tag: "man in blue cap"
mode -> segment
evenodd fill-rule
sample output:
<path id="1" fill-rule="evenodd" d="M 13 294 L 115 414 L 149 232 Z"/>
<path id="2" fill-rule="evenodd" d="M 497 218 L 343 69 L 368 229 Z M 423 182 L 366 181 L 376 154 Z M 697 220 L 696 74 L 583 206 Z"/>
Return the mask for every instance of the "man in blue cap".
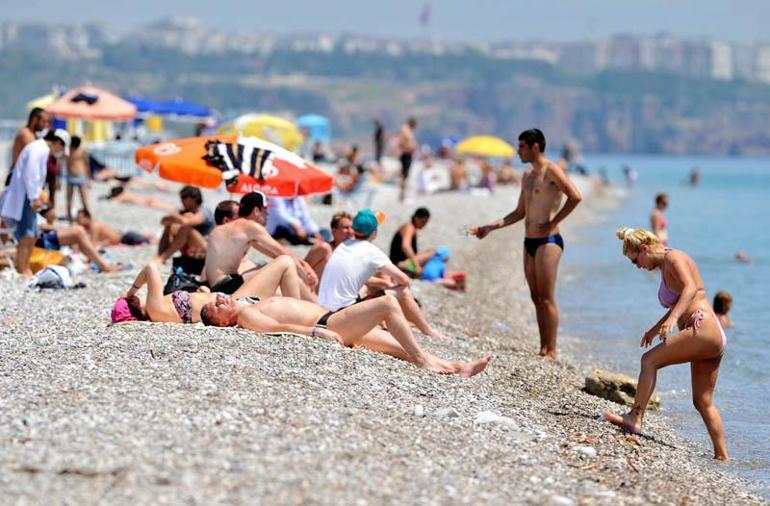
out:
<path id="1" fill-rule="evenodd" d="M 391 262 L 387 255 L 371 242 L 376 238 L 379 224 L 384 220 L 384 215 L 377 215 L 370 209 L 364 209 L 356 214 L 353 220 L 354 238 L 344 242 L 336 247 L 324 270 L 320 284 L 318 303 L 332 311 L 352 305 L 365 299 L 390 294 L 396 297 L 406 318 L 417 326 L 420 331 L 432 337 L 446 337 L 430 326 L 413 297 L 409 288 L 409 277 Z M 360 292 L 374 274 L 378 274 L 378 289 L 362 299 Z"/>

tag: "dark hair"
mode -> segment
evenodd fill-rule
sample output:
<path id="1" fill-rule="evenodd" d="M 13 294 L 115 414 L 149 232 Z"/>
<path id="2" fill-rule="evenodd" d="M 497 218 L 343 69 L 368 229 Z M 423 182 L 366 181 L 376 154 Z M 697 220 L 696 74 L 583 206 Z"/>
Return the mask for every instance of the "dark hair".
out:
<path id="1" fill-rule="evenodd" d="M 427 208 L 423 207 L 419 207 L 414 213 L 412 217 L 414 219 L 421 219 L 419 218 L 429 219 L 430 217 L 430 212 Z"/>
<path id="2" fill-rule="evenodd" d="M 208 326 L 216 326 L 209 318 L 207 306 L 205 303 L 201 308 L 200 315 L 200 320 L 203 325 Z"/>
<path id="3" fill-rule="evenodd" d="M 251 192 L 244 195 L 240 200 L 238 214 L 241 217 L 245 217 L 250 215 L 255 207 L 261 209 L 265 207 L 267 203 L 265 195 L 261 192 Z"/>
<path id="4" fill-rule="evenodd" d="M 538 144 L 540 148 L 540 152 L 543 153 L 546 151 L 546 140 L 544 135 L 542 131 L 536 128 L 532 128 L 524 131 L 519 135 L 518 140 L 520 141 L 524 141 L 526 145 L 530 148 L 532 148 L 534 144 Z"/>
<path id="5" fill-rule="evenodd" d="M 344 211 L 341 211 L 336 213 L 332 216 L 330 224 L 331 228 L 336 229 L 339 225 L 342 219 L 347 219 L 352 220 L 352 216 L 348 212 Z"/>
<path id="6" fill-rule="evenodd" d="M 73 136 L 71 137 L 70 146 L 71 150 L 77 149 L 81 144 L 81 138 L 78 136 Z"/>
<path id="7" fill-rule="evenodd" d="M 86 218 L 91 219 L 91 215 L 89 211 L 85 209 L 80 209 L 78 212 L 78 214 L 83 214 Z"/>
<path id="8" fill-rule="evenodd" d="M 181 199 L 190 198 L 194 199 L 197 205 L 199 206 L 202 204 L 203 200 L 201 192 L 197 187 L 186 185 L 181 189 L 179 194 Z"/>
<path id="9" fill-rule="evenodd" d="M 660 193 L 656 195 L 655 200 L 656 205 L 658 205 L 668 200 L 668 195 L 665 193 Z"/>
<path id="10" fill-rule="evenodd" d="M 417 126 L 417 119 L 414 117 L 412 116 L 407 119 L 407 124 L 411 127 L 413 128 Z"/>
<path id="11" fill-rule="evenodd" d="M 129 297 L 125 298 L 128 308 L 132 316 L 138 320 L 143 321 L 149 320 L 148 319 L 147 315 L 142 311 L 140 299 L 136 295 Z"/>
<path id="12" fill-rule="evenodd" d="M 216 207 L 214 213 L 214 219 L 216 224 L 219 225 L 223 224 L 225 219 L 233 219 L 237 214 L 233 207 L 238 207 L 238 202 L 231 200 L 222 200 Z"/>
<path id="13" fill-rule="evenodd" d="M 32 122 L 33 120 L 38 119 L 43 116 L 45 112 L 43 108 L 38 107 L 34 107 L 30 112 L 28 116 L 28 124 Z"/>
<path id="14" fill-rule="evenodd" d="M 731 295 L 727 292 L 723 291 L 716 292 L 713 302 L 713 308 L 715 313 L 720 314 L 727 314 L 727 306 L 731 304 L 733 299 Z"/>

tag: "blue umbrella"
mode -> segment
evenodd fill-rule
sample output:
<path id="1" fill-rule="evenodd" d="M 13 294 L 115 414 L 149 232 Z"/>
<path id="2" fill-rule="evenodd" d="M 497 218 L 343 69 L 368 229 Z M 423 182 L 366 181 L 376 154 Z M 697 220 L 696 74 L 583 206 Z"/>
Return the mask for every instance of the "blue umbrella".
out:
<path id="1" fill-rule="evenodd" d="M 309 138 L 314 141 L 329 142 L 331 139 L 331 128 L 329 119 L 323 116 L 315 114 L 310 114 L 299 117 L 296 122 L 299 127 L 306 129 Z"/>
<path id="2" fill-rule="evenodd" d="M 126 97 L 126 99 L 137 107 L 137 113 L 144 115 L 176 116 L 185 117 L 205 118 L 213 116 L 212 112 L 209 108 L 190 102 L 185 101 L 181 99 L 177 99 L 160 102 L 155 101 L 141 97 Z"/>

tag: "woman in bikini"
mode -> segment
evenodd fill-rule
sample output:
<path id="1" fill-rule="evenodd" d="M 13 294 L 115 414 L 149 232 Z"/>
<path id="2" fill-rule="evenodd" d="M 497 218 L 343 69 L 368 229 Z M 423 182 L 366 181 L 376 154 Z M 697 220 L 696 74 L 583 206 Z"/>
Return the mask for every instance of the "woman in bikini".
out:
<path id="1" fill-rule="evenodd" d="M 651 230 L 658 238 L 663 246 L 668 246 L 668 240 L 667 221 L 663 212 L 667 209 L 669 201 L 668 195 L 664 193 L 656 194 L 655 201 L 655 207 L 650 215 Z"/>
<path id="2" fill-rule="evenodd" d="M 206 291 L 190 293 L 179 289 L 167 295 L 163 294 L 163 284 L 157 265 L 151 262 L 140 271 L 128 292 L 116 301 L 111 312 L 112 324 L 136 320 L 143 321 L 181 323 L 194 323 L 200 321 L 201 308 L 208 302 L 215 300 L 217 294 Z M 289 256 L 281 255 L 261 269 L 233 294 L 236 299 L 248 303 L 275 295 L 280 287 L 280 293 L 287 297 L 300 298 L 299 286 L 300 282 L 294 261 Z M 147 296 L 143 301 L 136 294 L 145 283 L 147 287 Z"/>
<path id="3" fill-rule="evenodd" d="M 657 371 L 666 366 L 690 362 L 691 368 L 693 402 L 703 419 L 712 441 L 714 449 L 714 459 L 727 460 L 728 456 L 722 419 L 712 399 L 726 342 L 726 337 L 717 317 L 707 299 L 702 278 L 694 261 L 682 251 L 665 248 L 655 233 L 642 229 L 621 228 L 617 232 L 618 238 L 623 241 L 623 253 L 636 267 L 651 271 L 657 269 L 661 270 L 661 281 L 658 293 L 659 303 L 668 310 L 655 325 L 642 336 L 641 346 L 649 347 L 657 335 L 662 342 L 643 354 L 641 361 L 641 368 L 634 404 L 630 411 L 622 416 L 605 412 L 604 419 L 633 433 L 640 433 L 646 406 L 655 388 Z M 675 324 L 680 332 L 669 336 Z"/>

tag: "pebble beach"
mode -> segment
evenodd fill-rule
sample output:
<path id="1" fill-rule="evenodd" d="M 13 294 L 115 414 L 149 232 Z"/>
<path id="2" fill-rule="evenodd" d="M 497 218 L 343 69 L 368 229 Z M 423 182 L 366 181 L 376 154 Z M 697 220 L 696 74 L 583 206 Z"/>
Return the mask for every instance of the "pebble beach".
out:
<path id="1" fill-rule="evenodd" d="M 494 359 L 483 373 L 470 379 L 434 375 L 387 356 L 296 336 L 261 336 L 245 330 L 209 328 L 198 325 L 136 323 L 109 326 L 109 307 L 130 285 L 137 270 L 105 275 L 86 273 L 76 277 L 88 286 L 80 290 L 38 292 L 25 289 L 25 282 L 10 272 L 0 272 L 0 504 L 517 504 L 761 504 L 764 500 L 750 494 L 750 484 L 729 474 L 730 463 L 713 463 L 710 447 L 695 446 L 671 431 L 663 414 L 649 413 L 644 436 L 631 436 L 598 419 L 602 410 L 622 411 L 623 407 L 581 392 L 585 376 L 596 364 L 582 362 L 567 328 L 560 329 L 560 360 L 553 362 L 538 358 L 538 332 L 521 265 L 523 230 L 520 225 L 501 230 L 481 242 L 462 233 L 462 228 L 503 216 L 515 206 L 518 188 L 504 188 L 492 195 L 448 193 L 414 197 L 412 203 L 397 209 L 395 188 L 381 184 L 371 207 L 388 211 L 376 244 L 386 250 L 393 232 L 419 204 L 431 209 L 432 219 L 420 236 L 420 246 L 447 245 L 452 250 L 450 268 L 467 272 L 467 293 L 454 292 L 419 281 L 412 286 L 430 322 L 451 337 L 444 339 L 417 336 L 422 346 L 444 359 L 467 360 L 493 353 Z M 155 232 L 163 212 L 94 200 L 94 215 L 118 227 Z M 579 181 L 585 200 L 561 230 L 568 242 L 578 223 L 589 222 L 612 201 L 588 180 Z M 155 254 L 152 247 L 110 249 L 110 259 L 140 266 Z M 336 208 L 312 205 L 313 214 L 323 226 Z M 203 197 L 211 208 L 226 195 L 207 191 Z M 176 204 L 175 192 L 162 198 Z"/>

